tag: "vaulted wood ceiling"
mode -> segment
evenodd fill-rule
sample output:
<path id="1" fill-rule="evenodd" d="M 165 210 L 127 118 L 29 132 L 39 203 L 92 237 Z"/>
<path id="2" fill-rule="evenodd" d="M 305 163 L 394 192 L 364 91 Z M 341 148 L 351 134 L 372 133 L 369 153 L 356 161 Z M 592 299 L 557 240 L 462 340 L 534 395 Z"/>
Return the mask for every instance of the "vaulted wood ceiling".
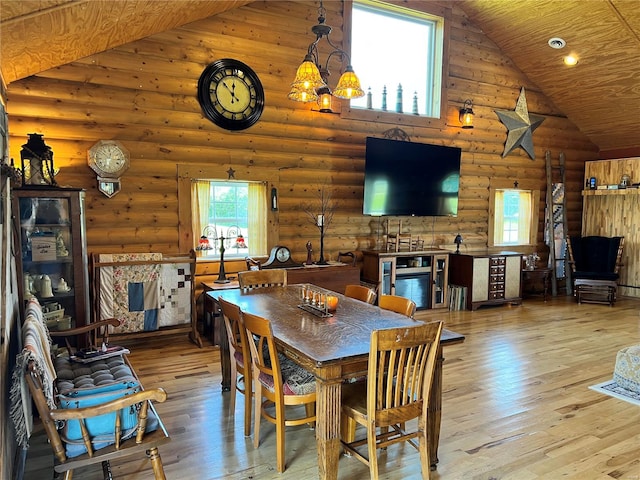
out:
<path id="1" fill-rule="evenodd" d="M 460 0 L 458 4 L 475 24 L 482 29 L 515 64 L 603 151 L 640 148 L 638 112 L 640 108 L 640 9 L 636 0 Z M 19 1 L 2 1 L 0 8 L 0 68 L 6 84 L 83 57 L 246 4 L 252 0 L 183 0 L 177 1 L 127 0 L 23 0 Z M 561 37 L 568 43 L 563 50 L 554 50 L 546 44 L 551 37 Z M 570 51 L 579 57 L 579 63 L 573 67 L 564 66 L 561 57 Z"/>

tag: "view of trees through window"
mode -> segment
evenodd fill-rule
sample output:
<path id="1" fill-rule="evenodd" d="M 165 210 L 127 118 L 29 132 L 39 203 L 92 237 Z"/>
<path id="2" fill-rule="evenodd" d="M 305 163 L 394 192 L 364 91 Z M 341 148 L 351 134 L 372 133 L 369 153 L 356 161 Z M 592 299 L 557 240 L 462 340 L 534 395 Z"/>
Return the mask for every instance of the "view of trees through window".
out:
<path id="1" fill-rule="evenodd" d="M 210 185 L 211 191 L 210 198 L 208 222 L 216 228 L 215 234 L 217 238 L 226 237 L 225 246 L 228 255 L 238 254 L 246 255 L 247 251 L 246 246 L 251 240 L 248 224 L 248 183 L 234 182 L 212 181 Z M 215 250 L 219 250 L 219 240 L 215 245 Z M 244 241 L 238 241 L 239 234 Z"/>

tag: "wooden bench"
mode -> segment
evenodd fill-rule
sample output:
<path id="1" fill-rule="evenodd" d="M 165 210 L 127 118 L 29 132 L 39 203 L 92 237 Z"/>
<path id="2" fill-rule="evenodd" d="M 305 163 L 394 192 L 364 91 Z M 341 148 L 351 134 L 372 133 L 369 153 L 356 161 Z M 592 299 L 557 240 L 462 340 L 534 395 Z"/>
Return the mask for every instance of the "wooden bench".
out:
<path id="1" fill-rule="evenodd" d="M 128 390 L 126 395 L 120 395 L 117 390 L 105 395 L 94 397 L 89 406 L 81 406 L 81 402 L 77 400 L 78 408 L 60 408 L 62 395 L 57 395 L 57 390 L 51 375 L 57 376 L 53 361 L 49 362 L 44 355 L 49 354 L 46 324 L 40 320 L 32 318 L 38 316 L 32 299 L 27 309 L 23 331 L 25 349 L 21 355 L 27 360 L 22 362 L 25 381 L 54 453 L 54 469 L 57 475 L 62 473 L 64 479 L 71 480 L 75 469 L 98 463 L 102 464 L 105 479 L 112 479 L 109 460 L 134 455 L 145 455 L 149 458 L 156 480 L 166 479 L 158 447 L 169 442 L 170 438 L 152 403 L 165 401 L 168 394 L 161 388 L 144 390 L 124 354 L 122 358 L 135 378 L 136 388 Z M 94 334 L 102 330 L 104 340 L 108 341 L 107 326 L 120 323 L 114 318 L 93 323 L 86 326 L 59 332 L 48 332 L 52 338 Z M 75 443 L 65 438 L 65 425 L 70 428 L 71 422 L 77 422 L 73 425 L 80 428 L 81 437 Z M 93 372 L 91 376 L 107 375 L 99 369 L 104 359 L 98 359 L 84 365 Z M 100 383 L 102 389 L 115 387 L 115 381 L 110 385 L 108 380 Z M 97 424 L 108 433 L 96 437 Z M 104 396 L 117 397 L 101 403 Z M 82 398 L 87 399 L 90 395 L 85 391 Z"/>

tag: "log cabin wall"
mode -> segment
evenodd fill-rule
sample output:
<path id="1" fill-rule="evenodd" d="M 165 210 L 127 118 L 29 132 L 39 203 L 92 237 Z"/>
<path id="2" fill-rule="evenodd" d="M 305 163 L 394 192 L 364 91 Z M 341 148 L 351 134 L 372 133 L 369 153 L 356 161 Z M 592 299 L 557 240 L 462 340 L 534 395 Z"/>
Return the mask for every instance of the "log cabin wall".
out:
<path id="1" fill-rule="evenodd" d="M 426 245 L 453 247 L 454 236 L 463 235 L 462 251 L 486 247 L 488 234 L 489 189 L 493 182 L 535 181 L 541 190 L 538 244 L 527 251 L 547 252 L 543 239 L 546 149 L 556 158 L 563 151 L 567 160 L 567 186 L 569 231 L 580 232 L 584 161 L 597 159 L 597 149 L 452 2 L 439 2 L 450 16 L 448 60 L 445 126 L 434 127 L 432 122 L 393 123 L 371 122 L 312 112 L 310 106 L 287 100 L 289 86 L 312 38 L 310 27 L 316 23 L 316 2 L 257 2 L 76 61 L 15 82 L 8 85 L 11 156 L 17 158 L 28 133 L 42 133 L 55 154 L 59 184 L 87 189 L 87 234 L 90 253 L 155 251 L 174 253 L 185 250 L 184 225 L 184 199 L 179 197 L 177 166 L 216 166 L 239 171 L 263 167 L 278 172 L 279 211 L 277 217 L 278 242 L 291 247 L 294 258 L 304 262 L 306 241 L 319 242 L 318 232 L 301 210 L 301 204 L 312 201 L 320 183 L 329 184 L 338 206 L 325 240 L 325 257 L 335 259 L 338 251 L 372 249 L 383 225 L 379 219 L 362 215 L 364 146 L 366 136 L 380 136 L 388 129 L 398 127 L 406 131 L 412 141 L 462 147 L 461 186 L 458 217 L 404 218 L 403 225 L 406 231 L 423 236 Z M 265 111 L 258 123 L 245 131 L 231 132 L 220 129 L 204 118 L 195 95 L 198 78 L 206 65 L 219 58 L 235 58 L 248 64 L 259 74 L 266 93 Z M 109 199 L 98 192 L 95 175 L 86 164 L 86 151 L 99 139 L 119 139 L 131 153 L 131 167 L 122 177 L 122 192 Z M 520 148 L 502 159 L 507 132 L 494 110 L 514 110 L 521 87 L 525 87 L 529 112 L 546 116 L 544 123 L 534 132 L 535 161 Z M 333 26 L 332 41 L 342 42 L 342 2 L 326 2 L 328 24 Z M 475 129 L 461 130 L 457 112 L 467 97 L 473 100 Z M 437 2 L 413 1 L 412 8 L 439 6 Z M 206 265 L 208 278 L 215 274 L 216 266 Z"/>

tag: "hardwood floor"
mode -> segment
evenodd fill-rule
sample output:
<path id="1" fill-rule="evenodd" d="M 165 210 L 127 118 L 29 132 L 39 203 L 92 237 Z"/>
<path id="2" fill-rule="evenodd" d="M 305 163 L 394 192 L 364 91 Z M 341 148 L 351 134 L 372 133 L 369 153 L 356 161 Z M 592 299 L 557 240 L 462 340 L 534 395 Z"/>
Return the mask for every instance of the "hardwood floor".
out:
<path id="1" fill-rule="evenodd" d="M 640 342 L 640 299 L 621 298 L 614 306 L 575 303 L 574 298 L 561 296 L 545 301 L 527 298 L 522 306 L 483 307 L 474 312 L 420 311 L 416 317 L 445 319 L 445 327 L 467 335 L 465 343 L 445 348 L 443 409 L 438 468 L 431 479 L 595 480 L 599 479 L 640 480 L 640 407 L 590 390 L 589 386 L 611 378 L 618 349 Z M 261 423 L 261 448 L 253 449 L 252 438 L 243 437 L 243 402 L 237 399 L 235 416 L 229 410 L 229 393 L 221 393 L 219 351 L 209 344 L 197 349 L 185 336 L 144 341 L 132 346 L 130 358 L 145 386 L 163 386 L 169 393 L 168 401 L 156 406 L 172 437 L 172 442 L 161 450 L 167 478 L 179 480 L 248 479 L 317 479 L 314 432 L 305 427 L 286 430 L 287 469 L 282 475 L 275 471 L 275 429 L 266 422 Z M 420 479 L 418 452 L 408 445 L 395 445 L 380 454 L 380 479 Z M 52 453 L 39 430 L 28 453 L 26 480 L 51 478 Z M 115 477 L 126 480 L 153 479 L 149 462 L 137 458 L 127 463 L 111 464 Z M 339 479 L 368 480 L 368 469 L 354 458 L 340 458 Z M 92 480 L 101 478 L 99 469 L 76 472 L 74 478 Z"/>

